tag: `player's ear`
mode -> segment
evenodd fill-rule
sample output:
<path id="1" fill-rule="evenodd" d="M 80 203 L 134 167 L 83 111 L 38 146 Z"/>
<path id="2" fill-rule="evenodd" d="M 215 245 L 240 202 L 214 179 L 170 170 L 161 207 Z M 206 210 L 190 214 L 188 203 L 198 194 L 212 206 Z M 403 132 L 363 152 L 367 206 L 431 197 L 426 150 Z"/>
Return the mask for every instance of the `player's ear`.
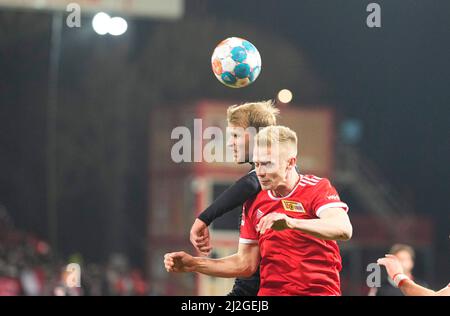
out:
<path id="1" fill-rule="evenodd" d="M 290 159 L 289 157 L 288 164 L 288 170 L 292 170 L 291 169 L 295 168 L 297 162 L 297 158 L 295 157 L 291 157 Z"/>

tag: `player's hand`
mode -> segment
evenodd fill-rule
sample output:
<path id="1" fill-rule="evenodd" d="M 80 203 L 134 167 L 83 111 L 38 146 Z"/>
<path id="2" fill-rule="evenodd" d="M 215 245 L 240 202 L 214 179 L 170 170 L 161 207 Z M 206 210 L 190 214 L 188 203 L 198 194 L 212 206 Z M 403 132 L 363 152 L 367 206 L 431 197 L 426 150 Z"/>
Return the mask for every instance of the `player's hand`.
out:
<path id="1" fill-rule="evenodd" d="M 193 272 L 195 267 L 195 258 L 190 255 L 182 251 L 178 252 L 168 253 L 164 255 L 164 264 L 167 272 Z"/>
<path id="2" fill-rule="evenodd" d="M 267 230 L 271 229 L 279 231 L 289 228 L 290 228 L 290 224 L 291 218 L 284 214 L 275 212 L 269 214 L 265 216 L 261 219 L 256 227 L 256 230 L 260 232 L 260 234 L 264 234 Z"/>
<path id="3" fill-rule="evenodd" d="M 386 267 L 387 272 L 390 278 L 393 279 L 395 275 L 400 273 L 404 273 L 403 267 L 402 266 L 400 262 L 396 256 L 390 254 L 386 254 L 384 258 L 377 259 L 377 263 Z"/>
<path id="4" fill-rule="evenodd" d="M 210 245 L 210 235 L 208 227 L 203 221 L 197 218 L 191 228 L 190 235 L 190 240 L 195 249 L 200 252 L 201 255 L 208 256 L 213 248 Z"/>

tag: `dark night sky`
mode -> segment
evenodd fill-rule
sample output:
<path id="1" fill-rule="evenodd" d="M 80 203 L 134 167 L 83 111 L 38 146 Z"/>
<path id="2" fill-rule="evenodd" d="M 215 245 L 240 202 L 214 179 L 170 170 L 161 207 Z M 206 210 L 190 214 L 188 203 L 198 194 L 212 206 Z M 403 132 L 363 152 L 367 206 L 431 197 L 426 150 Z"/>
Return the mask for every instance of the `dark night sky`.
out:
<path id="1" fill-rule="evenodd" d="M 272 32 L 285 39 L 303 52 L 313 68 L 329 88 L 320 101 L 333 106 L 340 118 L 356 118 L 363 122 L 363 138 L 360 147 L 364 154 L 377 164 L 387 178 L 403 192 L 410 194 L 415 202 L 415 212 L 431 214 L 438 220 L 450 221 L 447 203 L 450 174 L 449 132 L 450 104 L 450 1 L 376 1 L 382 7 L 382 28 L 370 30 L 366 25 L 366 5 L 372 1 L 351 0 L 341 1 L 260 1 L 187 1 L 187 17 L 231 20 Z M 0 116 L 2 124 L 0 131 L 0 143 L 5 154 L 0 157 L 0 201 L 6 204 L 18 223 L 30 227 L 33 222 L 39 226 L 41 232 L 45 232 L 45 180 L 45 152 L 41 150 L 45 143 L 45 117 L 49 30 L 50 20 L 43 13 L 33 16 L 41 25 L 41 32 L 32 35 L 32 39 L 13 41 L 15 46 L 0 38 L 1 55 L 0 66 Z M 72 30 L 64 30 L 61 86 L 83 82 L 91 64 L 71 64 L 75 55 L 80 60 L 95 54 L 95 47 L 86 40 L 83 45 L 69 39 L 77 34 Z M 129 55 L 130 60 L 139 55 L 138 51 L 150 41 L 146 30 L 159 22 L 139 20 L 131 28 L 131 44 L 138 53 Z M 128 198 L 137 201 L 135 207 L 146 207 L 146 188 L 141 186 L 129 194 Z M 133 185 L 146 184 L 145 174 L 139 168 L 146 168 L 145 155 L 131 174 L 141 177 L 137 184 L 129 180 Z M 9 33 L 9 37 L 21 38 L 28 26 L 22 24 L 16 35 Z M 134 222 L 142 230 L 144 221 L 136 215 Z M 133 149 L 146 146 L 146 140 L 142 139 L 141 143 L 135 142 Z M 301 87 L 293 85 L 294 94 L 302 94 Z M 10 13 L 1 12 L 0 21 Z M 15 190 L 22 186 L 29 186 L 27 190 Z M 23 196 L 23 192 L 28 192 L 29 196 Z"/>

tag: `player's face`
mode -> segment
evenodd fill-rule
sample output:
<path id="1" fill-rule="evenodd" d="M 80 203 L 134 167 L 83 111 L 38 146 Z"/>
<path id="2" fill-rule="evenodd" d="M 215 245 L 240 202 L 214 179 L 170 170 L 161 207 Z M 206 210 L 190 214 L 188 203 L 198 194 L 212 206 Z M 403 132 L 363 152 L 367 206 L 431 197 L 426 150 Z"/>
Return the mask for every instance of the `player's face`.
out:
<path id="1" fill-rule="evenodd" d="M 285 156 L 281 150 L 275 151 L 271 148 L 266 146 L 259 146 L 255 145 L 253 156 L 253 161 L 255 164 L 255 168 L 258 179 L 261 185 L 262 190 L 276 190 L 279 186 L 284 184 L 286 177 L 288 164 L 288 160 L 283 157 Z"/>
<path id="2" fill-rule="evenodd" d="M 249 160 L 249 141 L 250 137 L 249 133 L 244 129 L 246 128 L 233 124 L 229 124 L 227 130 L 228 134 L 230 132 L 227 143 L 227 146 L 231 148 L 233 152 L 233 159 L 235 163 L 245 162 Z"/>
<path id="3" fill-rule="evenodd" d="M 414 266 L 414 262 L 413 259 L 408 251 L 404 251 L 402 250 L 395 254 L 395 255 L 399 260 L 403 268 L 406 273 L 411 273 L 412 270 Z"/>

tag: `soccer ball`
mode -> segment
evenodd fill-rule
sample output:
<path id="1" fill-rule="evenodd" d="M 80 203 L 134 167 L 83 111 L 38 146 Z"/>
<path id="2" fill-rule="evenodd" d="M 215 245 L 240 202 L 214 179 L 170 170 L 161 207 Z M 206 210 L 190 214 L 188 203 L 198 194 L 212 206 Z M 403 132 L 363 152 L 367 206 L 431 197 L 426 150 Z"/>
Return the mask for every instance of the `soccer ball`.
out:
<path id="1" fill-rule="evenodd" d="M 232 37 L 224 40 L 218 44 L 213 53 L 211 60 L 213 71 L 218 80 L 228 87 L 237 88 L 245 87 L 255 81 L 260 73 L 261 69 L 261 58 L 259 52 L 253 44 L 243 38 Z"/>

